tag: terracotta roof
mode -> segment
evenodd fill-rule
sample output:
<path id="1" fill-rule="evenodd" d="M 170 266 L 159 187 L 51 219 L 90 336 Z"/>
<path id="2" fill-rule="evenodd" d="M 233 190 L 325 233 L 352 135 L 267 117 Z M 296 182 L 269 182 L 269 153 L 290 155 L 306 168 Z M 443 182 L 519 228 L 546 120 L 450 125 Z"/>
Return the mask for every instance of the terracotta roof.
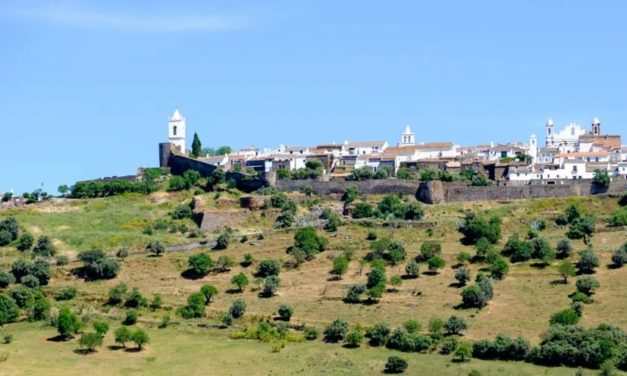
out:
<path id="1" fill-rule="evenodd" d="M 362 141 L 358 142 L 348 142 L 345 146 L 348 148 L 358 148 L 377 147 L 381 147 L 381 149 L 386 142 L 387 141 Z"/>
<path id="2" fill-rule="evenodd" d="M 556 157 L 559 158 L 576 158 L 580 157 L 597 156 L 608 156 L 608 152 L 606 151 L 592 151 L 588 152 L 579 152 L 565 153 L 557 154 Z"/>
<path id="3" fill-rule="evenodd" d="M 454 144 L 450 142 L 438 142 L 434 143 L 427 143 L 419 145 L 415 145 L 416 149 L 419 150 L 448 150 L 453 148 Z"/>

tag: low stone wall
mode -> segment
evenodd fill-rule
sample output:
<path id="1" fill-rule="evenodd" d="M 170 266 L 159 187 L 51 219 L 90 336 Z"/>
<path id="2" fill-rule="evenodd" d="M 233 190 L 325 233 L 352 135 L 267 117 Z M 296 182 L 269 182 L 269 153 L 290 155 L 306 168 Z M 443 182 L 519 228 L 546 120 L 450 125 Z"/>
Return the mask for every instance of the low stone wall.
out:
<path id="1" fill-rule="evenodd" d="M 315 194 L 319 195 L 336 194 L 341 194 L 349 186 L 353 185 L 357 186 L 361 194 L 389 194 L 402 193 L 411 195 L 415 195 L 418 188 L 418 183 L 414 181 L 398 180 L 378 180 L 356 181 L 326 181 L 304 180 L 276 180 L 276 188 L 283 191 L 297 191 L 310 186 Z"/>
<path id="2" fill-rule="evenodd" d="M 437 181 L 420 183 L 416 196 L 419 201 L 431 204 L 446 202 L 487 201 L 506 201 L 522 199 L 577 196 L 601 194 L 619 194 L 627 192 L 627 180 L 618 180 L 611 183 L 609 188 L 605 189 L 597 187 L 590 181 L 575 181 L 552 185 L 541 185 L 537 184 L 529 185 L 476 187 L 466 186 L 459 182 L 449 183 Z"/>

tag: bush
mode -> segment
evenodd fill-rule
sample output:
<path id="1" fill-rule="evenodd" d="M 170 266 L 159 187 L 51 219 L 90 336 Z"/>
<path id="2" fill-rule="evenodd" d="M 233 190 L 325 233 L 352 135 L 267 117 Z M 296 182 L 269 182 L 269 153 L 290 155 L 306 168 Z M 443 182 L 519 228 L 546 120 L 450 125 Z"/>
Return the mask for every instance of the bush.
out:
<path id="1" fill-rule="evenodd" d="M 272 275 L 278 276 L 281 270 L 281 265 L 277 260 L 271 259 L 267 259 L 260 262 L 257 269 L 256 274 L 259 277 L 266 277 Z"/>
<path id="2" fill-rule="evenodd" d="M 419 274 L 419 265 L 415 261 L 411 261 L 406 265 L 405 269 L 406 275 L 407 276 L 411 278 L 418 278 Z"/>
<path id="3" fill-rule="evenodd" d="M 396 374 L 403 373 L 407 369 L 408 365 L 407 361 L 405 359 L 395 356 L 390 356 L 387 360 L 384 370 L 385 373 Z"/>
<path id="4" fill-rule="evenodd" d="M 89 352 L 95 351 L 95 348 L 101 346 L 103 341 L 103 337 L 99 333 L 93 332 L 87 332 L 82 334 L 79 340 L 79 345 L 84 348 Z"/>
<path id="5" fill-rule="evenodd" d="M 6 246 L 14 240 L 18 238 L 19 232 L 19 226 L 17 220 L 13 217 L 9 217 L 0 221 L 0 247 Z"/>
<path id="6" fill-rule="evenodd" d="M 146 250 L 152 253 L 157 256 L 159 256 L 165 252 L 165 247 L 161 242 L 157 241 L 152 241 L 147 245 Z"/>
<path id="7" fill-rule="evenodd" d="M 455 272 L 455 278 L 461 286 L 464 286 L 470 279 L 470 272 L 468 268 L 466 267 L 459 267 Z"/>
<path id="8" fill-rule="evenodd" d="M 445 339 L 442 344 L 440 350 L 442 354 L 446 355 L 454 353 L 457 348 L 459 344 L 459 340 L 458 337 L 453 336 Z"/>
<path id="9" fill-rule="evenodd" d="M 305 327 L 304 330 L 304 335 L 305 339 L 311 341 L 317 339 L 318 335 L 318 329 L 315 327 Z"/>
<path id="10" fill-rule="evenodd" d="M 26 287 L 31 288 L 35 288 L 39 287 L 39 280 L 35 277 L 32 275 L 27 275 L 21 279 L 21 284 Z"/>
<path id="11" fill-rule="evenodd" d="M 494 341 L 484 340 L 476 341 L 473 345 L 473 357 L 488 360 L 524 360 L 526 357 L 530 350 L 530 343 L 524 338 L 520 336 L 515 339 L 503 334 L 498 334 Z"/>
<path id="12" fill-rule="evenodd" d="M 120 283 L 115 286 L 109 290 L 107 303 L 111 305 L 115 305 L 120 304 L 123 300 L 124 295 L 127 293 L 127 288 L 126 284 L 122 283 Z"/>
<path id="13" fill-rule="evenodd" d="M 278 276 L 270 275 L 272 276 L 269 276 L 264 279 L 264 284 L 261 293 L 262 296 L 267 297 L 271 297 L 275 295 L 278 288 L 280 284 L 280 280 Z"/>
<path id="14" fill-rule="evenodd" d="M 509 270 L 509 266 L 505 258 L 501 256 L 498 256 L 495 261 L 494 261 L 490 267 L 490 271 L 492 278 L 499 280 L 503 279 L 505 277 Z"/>
<path id="15" fill-rule="evenodd" d="M 558 324 L 563 325 L 575 325 L 579 321 L 580 317 L 576 312 L 571 309 L 567 309 L 556 313 L 551 316 L 550 323 L 552 325 Z"/>
<path id="16" fill-rule="evenodd" d="M 627 263 L 627 243 L 624 243 L 619 249 L 614 252 L 612 256 L 612 260 L 613 264 L 617 267 L 621 267 L 625 264 Z"/>
<path id="17" fill-rule="evenodd" d="M 2 325 L 16 321 L 19 315 L 19 308 L 14 299 L 6 294 L 0 294 L 0 325 Z"/>
<path id="18" fill-rule="evenodd" d="M 358 202 L 360 203 L 356 203 L 353 209 L 352 214 L 352 218 L 356 219 L 367 218 L 371 218 L 374 214 L 374 210 L 372 205 L 368 203 L 364 202 Z"/>
<path id="19" fill-rule="evenodd" d="M 8 245 L 12 242 L 12 238 L 11 233 L 5 230 L 0 230 L 0 247 L 3 247 Z"/>
<path id="20" fill-rule="evenodd" d="M 254 261 L 253 255 L 249 253 L 245 253 L 247 254 L 244 254 L 244 258 L 242 262 L 239 264 L 243 267 L 247 267 L 251 265 Z"/>
<path id="21" fill-rule="evenodd" d="M 78 257 L 83 263 L 83 267 L 82 270 L 86 278 L 90 280 L 109 279 L 116 277 L 120 267 L 120 262 L 116 259 L 108 256 L 101 250 L 93 249 L 95 250 L 90 250 L 81 252 Z"/>
<path id="22" fill-rule="evenodd" d="M 248 286 L 249 282 L 249 280 L 247 276 L 243 273 L 238 273 L 232 277 L 231 282 L 233 285 L 237 286 L 238 290 L 241 292 Z"/>
<path id="23" fill-rule="evenodd" d="M 140 329 L 138 329 L 132 333 L 131 337 L 132 341 L 136 344 L 138 349 L 141 351 L 143 345 L 149 343 L 149 338 L 148 334 L 144 331 Z"/>
<path id="24" fill-rule="evenodd" d="M 220 234 L 216 241 L 216 244 L 214 248 L 218 250 L 223 250 L 228 248 L 230 241 L 230 234 L 227 232 L 223 232 L 225 233 Z"/>
<path id="25" fill-rule="evenodd" d="M 468 213 L 464 219 L 460 223 L 457 230 L 464 235 L 463 241 L 467 244 L 476 244 L 480 238 L 484 237 L 492 244 L 497 243 L 501 237 L 501 219 L 497 216 L 493 216 L 489 218 L 485 216 L 477 215 L 473 213 Z"/>
<path id="26" fill-rule="evenodd" d="M 445 266 L 445 262 L 442 258 L 435 256 L 430 258 L 429 258 L 427 262 L 428 263 L 429 271 L 430 271 L 437 274 L 437 270 L 442 268 Z"/>
<path id="27" fill-rule="evenodd" d="M 234 300 L 230 308 L 229 307 L 229 312 L 235 319 L 239 318 L 243 316 L 246 310 L 247 306 L 244 300 L 242 299 L 238 299 Z"/>
<path id="28" fill-rule="evenodd" d="M 334 343 L 342 341 L 345 337 L 348 331 L 348 323 L 341 319 L 336 319 L 326 327 L 323 333 L 325 341 Z"/>
<path id="29" fill-rule="evenodd" d="M 193 255 L 188 258 L 188 264 L 191 270 L 195 273 L 200 276 L 204 276 L 208 274 L 211 269 L 215 266 L 215 263 L 210 256 L 206 253 L 198 253 L 200 254 Z"/>
<path id="30" fill-rule="evenodd" d="M 377 238 L 377 233 L 373 231 L 369 231 L 366 237 L 367 240 L 372 241 L 376 240 Z"/>
<path id="31" fill-rule="evenodd" d="M 366 292 L 366 287 L 363 285 L 351 285 L 348 290 L 345 299 L 344 297 L 344 302 L 349 303 L 357 303 L 360 301 L 362 293 Z"/>
<path id="32" fill-rule="evenodd" d="M 218 292 L 217 288 L 210 284 L 206 284 L 201 287 L 200 292 L 204 298 L 204 304 L 207 305 L 212 302 L 213 297 L 217 295 L 219 293 Z"/>
<path id="33" fill-rule="evenodd" d="M 464 362 L 472 357 L 472 344 L 468 342 L 461 342 L 458 347 L 454 354 L 460 360 L 458 361 Z"/>
<path id="34" fill-rule="evenodd" d="M 293 309 L 292 307 L 288 305 L 283 304 L 279 306 L 278 310 L 278 314 L 280 319 L 286 321 L 290 321 L 291 317 L 293 314 Z"/>
<path id="35" fill-rule="evenodd" d="M 442 251 L 442 247 L 439 242 L 431 241 L 427 241 L 422 244 L 420 249 L 421 255 L 421 260 L 426 261 L 435 256 L 441 256 Z"/>
<path id="36" fill-rule="evenodd" d="M 125 325 L 134 325 L 137 321 L 138 317 L 138 313 L 136 309 L 129 309 L 128 311 L 127 309 L 123 323 Z"/>
<path id="37" fill-rule="evenodd" d="M 194 292 L 189 295 L 187 301 L 187 305 L 179 309 L 179 313 L 182 317 L 186 319 L 202 317 L 205 315 L 206 298 L 204 294 L 200 292 Z"/>
<path id="38" fill-rule="evenodd" d="M 122 345 L 122 347 L 126 347 L 126 343 L 131 341 L 132 339 L 132 332 L 126 327 L 123 326 L 118 328 L 114 331 L 114 337 L 115 343 Z"/>
<path id="39" fill-rule="evenodd" d="M 353 348 L 356 348 L 360 346 L 363 341 L 363 334 L 360 329 L 354 329 L 346 335 L 346 341 L 345 339 L 346 346 Z"/>
<path id="40" fill-rule="evenodd" d="M 125 304 L 125 306 L 131 308 L 135 308 L 146 307 L 148 304 L 146 298 L 143 297 L 137 288 L 133 288 L 133 289 L 129 295 L 126 299 Z"/>
<path id="41" fill-rule="evenodd" d="M 56 250 L 52 242 L 48 236 L 42 235 L 38 239 L 33 251 L 35 254 L 46 257 L 51 257 L 56 254 Z"/>
<path id="42" fill-rule="evenodd" d="M 569 229 L 566 234 L 567 237 L 571 239 L 580 239 L 585 237 L 590 236 L 595 232 L 596 220 L 595 216 L 587 215 L 578 218 L 571 222 Z"/>
<path id="43" fill-rule="evenodd" d="M 594 290 L 600 287 L 600 285 L 597 279 L 591 276 L 583 276 L 577 280 L 576 285 L 577 291 L 585 294 L 589 296 L 593 294 Z"/>
<path id="44" fill-rule="evenodd" d="M 56 328 L 59 334 L 63 338 L 67 338 L 74 334 L 78 333 L 82 327 L 82 324 L 79 320 L 71 311 L 68 307 L 62 307 L 59 311 L 58 316 L 56 320 Z"/>
<path id="45" fill-rule="evenodd" d="M 5 288 L 9 286 L 10 284 L 15 283 L 15 278 L 12 274 L 5 271 L 0 271 L 0 288 Z"/>
<path id="46" fill-rule="evenodd" d="M 608 220 L 609 227 L 610 226 L 614 227 L 623 226 L 627 226 L 627 207 L 623 207 L 614 211 L 610 216 Z"/>
<path id="47" fill-rule="evenodd" d="M 69 261 L 69 257 L 64 255 L 60 255 L 55 258 L 55 264 L 58 266 L 62 267 L 68 265 L 70 260 Z"/>
<path id="48" fill-rule="evenodd" d="M 558 242 L 556 249 L 556 256 L 558 259 L 562 259 L 567 258 L 571 255 L 572 251 L 572 247 L 570 241 L 567 239 L 563 239 Z"/>
<path id="49" fill-rule="evenodd" d="M 328 244 L 328 240 L 322 236 L 318 235 L 314 227 L 308 226 L 297 229 L 294 238 L 294 248 L 304 251 L 308 258 L 310 258 L 322 251 L 323 251 Z"/>
<path id="50" fill-rule="evenodd" d="M 577 263 L 577 267 L 580 273 L 593 273 L 595 268 L 599 266 L 599 258 L 591 248 L 585 250 L 581 253 L 579 261 Z"/>
<path id="51" fill-rule="evenodd" d="M 444 328 L 449 335 L 457 335 L 469 328 L 466 321 L 462 318 L 457 316 L 451 316 L 444 324 Z"/>
<path id="52" fill-rule="evenodd" d="M 19 237 L 18 242 L 16 246 L 17 249 L 22 252 L 30 250 L 33 246 L 34 242 L 34 239 L 32 235 L 28 233 L 24 233 Z"/>
<path id="53" fill-rule="evenodd" d="M 174 211 L 170 213 L 171 218 L 175 220 L 187 219 L 191 219 L 193 215 L 193 213 L 192 209 L 190 205 L 179 205 Z"/>

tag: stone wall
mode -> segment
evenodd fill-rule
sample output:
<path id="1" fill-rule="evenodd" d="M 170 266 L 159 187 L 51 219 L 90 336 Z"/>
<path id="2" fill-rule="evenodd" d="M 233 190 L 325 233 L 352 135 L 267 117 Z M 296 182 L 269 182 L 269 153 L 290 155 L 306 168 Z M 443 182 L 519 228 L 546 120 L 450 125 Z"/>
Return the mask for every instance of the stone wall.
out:
<path id="1" fill-rule="evenodd" d="M 416 194 L 418 187 L 418 183 L 414 181 L 398 180 L 378 180 L 356 181 L 335 181 L 295 180 L 276 180 L 276 186 L 279 190 L 286 191 L 297 191 L 309 186 L 312 188 L 314 193 L 319 195 L 336 194 L 342 194 L 346 188 L 351 185 L 356 185 L 359 189 L 360 193 L 365 194 L 387 194 L 402 193 L 412 195 Z"/>
<path id="2" fill-rule="evenodd" d="M 448 202 L 483 201 L 506 201 L 520 199 L 578 196 L 601 194 L 621 194 L 627 192 L 627 180 L 618 180 L 612 182 L 607 190 L 595 186 L 591 181 L 580 181 L 564 182 L 563 184 L 549 185 L 531 184 L 533 185 L 498 186 L 478 187 L 466 186 L 458 182 L 448 183 L 437 181 L 420 183 L 416 196 L 418 200 L 426 203 L 433 204 Z"/>

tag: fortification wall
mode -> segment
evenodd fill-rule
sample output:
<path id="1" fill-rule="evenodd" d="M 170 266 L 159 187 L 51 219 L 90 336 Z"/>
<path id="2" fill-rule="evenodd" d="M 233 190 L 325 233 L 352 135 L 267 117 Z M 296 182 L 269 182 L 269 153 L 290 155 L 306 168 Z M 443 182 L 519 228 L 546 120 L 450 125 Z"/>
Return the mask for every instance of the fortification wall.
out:
<path id="1" fill-rule="evenodd" d="M 356 181 L 327 181 L 305 180 L 276 180 L 276 186 L 279 190 L 286 191 L 297 191 L 309 186 L 312 188 L 314 193 L 319 195 L 336 194 L 342 194 L 346 188 L 351 185 L 356 185 L 362 194 L 386 194 L 401 193 L 415 195 L 418 188 L 418 183 L 414 181 L 394 180 L 378 180 Z"/>

